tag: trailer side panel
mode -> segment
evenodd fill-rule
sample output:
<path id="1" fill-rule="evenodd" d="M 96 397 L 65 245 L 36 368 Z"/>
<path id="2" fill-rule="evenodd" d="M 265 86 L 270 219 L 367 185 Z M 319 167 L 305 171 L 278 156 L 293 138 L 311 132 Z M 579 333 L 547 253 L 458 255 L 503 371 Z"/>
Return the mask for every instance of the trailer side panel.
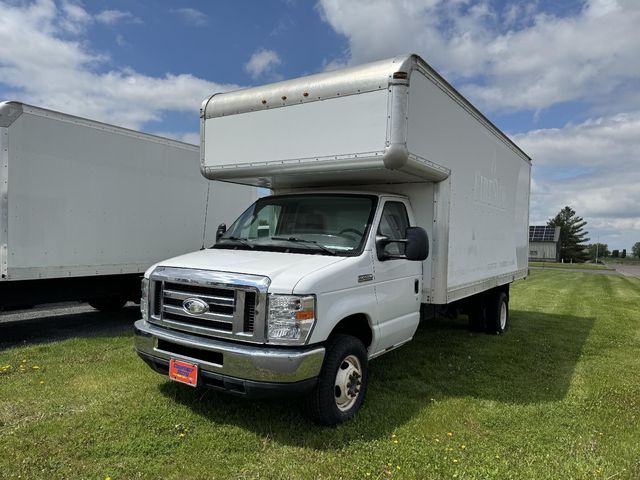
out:
<path id="1" fill-rule="evenodd" d="M 210 184 L 200 175 L 198 147 L 121 129 L 96 122 L 25 106 L 24 112 L 7 128 L 7 151 L 8 167 L 4 171 L 8 194 L 1 213 L 6 216 L 7 264 L 5 279 L 12 280 L 140 273 L 157 261 L 196 249 L 202 245 L 208 188 L 210 222 L 215 224 L 221 211 L 220 204 L 211 206 L 217 183 Z M 237 186 L 225 186 L 226 190 L 235 188 L 234 192 L 226 191 L 225 218 L 231 219 L 255 198 L 255 189 Z M 214 243 L 215 229 L 208 224 L 204 243 Z"/>

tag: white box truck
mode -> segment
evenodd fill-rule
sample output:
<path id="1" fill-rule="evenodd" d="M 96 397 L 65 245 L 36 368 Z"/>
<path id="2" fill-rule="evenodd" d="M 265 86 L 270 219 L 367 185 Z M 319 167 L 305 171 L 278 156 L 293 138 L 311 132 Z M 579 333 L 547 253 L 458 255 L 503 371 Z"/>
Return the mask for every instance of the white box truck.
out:
<path id="1" fill-rule="evenodd" d="M 495 334 L 504 332 L 508 319 L 509 283 L 527 276 L 530 158 L 417 55 L 405 55 L 394 59 L 213 96 L 204 101 L 201 111 L 201 170 L 206 178 L 271 188 L 274 194 L 256 201 L 221 235 L 213 248 L 162 261 L 145 272 L 143 318 L 135 324 L 137 353 L 155 370 L 190 385 L 203 385 L 243 395 L 304 394 L 310 415 L 320 424 L 333 425 L 351 418 L 361 407 L 367 386 L 369 361 L 412 340 L 422 314 L 437 307 L 468 314 L 473 327 Z"/>
<path id="2" fill-rule="evenodd" d="M 0 107 L 0 309 L 20 308 L 37 304 L 72 300 L 87 301 L 96 308 L 106 310 L 119 308 L 128 300 L 139 301 L 142 273 L 151 265 L 164 258 L 184 253 L 214 243 L 217 223 L 234 219 L 247 204 L 257 199 L 256 188 L 208 181 L 199 173 L 199 147 L 192 145 L 16 102 L 1 102 Z"/>

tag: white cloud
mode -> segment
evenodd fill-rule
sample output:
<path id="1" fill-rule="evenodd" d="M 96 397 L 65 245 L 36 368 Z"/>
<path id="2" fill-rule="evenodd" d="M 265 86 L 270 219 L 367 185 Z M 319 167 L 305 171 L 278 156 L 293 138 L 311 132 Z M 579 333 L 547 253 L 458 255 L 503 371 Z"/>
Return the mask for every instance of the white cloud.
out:
<path id="1" fill-rule="evenodd" d="M 622 113 L 606 117 L 591 119 L 577 125 L 569 124 L 562 128 L 557 128 L 534 130 L 524 134 L 515 135 L 514 139 L 525 151 L 533 153 L 536 158 L 536 164 L 548 166 L 563 166 L 579 164 L 584 167 L 611 168 L 625 168 L 633 165 L 637 166 L 640 161 L 640 152 L 638 148 L 640 141 L 640 111 L 629 113 Z"/>
<path id="2" fill-rule="evenodd" d="M 64 14 L 59 24 L 60 27 L 67 32 L 73 34 L 81 33 L 92 21 L 91 15 L 82 7 L 80 3 L 76 3 L 71 1 L 62 1 L 61 8 Z"/>
<path id="3" fill-rule="evenodd" d="M 254 78 L 267 74 L 274 75 L 274 69 L 281 64 L 281 60 L 278 54 L 273 50 L 261 49 L 252 54 L 249 60 L 245 65 L 245 70 Z"/>
<path id="4" fill-rule="evenodd" d="M 576 125 L 569 124 L 563 128 L 542 129 L 515 136 L 516 142 L 533 157 L 533 174 L 531 205 L 531 223 L 544 223 L 565 205 L 570 205 L 589 222 L 588 228 L 593 240 L 596 232 L 600 232 L 602 243 L 608 243 L 613 248 L 627 248 L 640 239 L 640 111 L 590 120 Z"/>
<path id="5" fill-rule="evenodd" d="M 40 0 L 28 5 L 0 2 L 0 78 L 3 85 L 9 89 L 13 99 L 141 130 L 148 121 L 160 120 L 165 113 L 171 111 L 191 111 L 196 115 L 202 99 L 207 95 L 237 87 L 215 83 L 186 74 L 167 74 L 161 77 L 148 76 L 131 69 L 114 69 L 105 71 L 109 57 L 92 51 L 78 34 L 83 31 L 77 26 L 88 24 L 86 17 L 77 10 L 79 4 L 66 4 L 58 9 L 52 0 Z"/>
<path id="6" fill-rule="evenodd" d="M 640 37 L 637 33 L 637 26 L 640 22 L 640 2 L 632 0 L 588 0 L 577 15 L 560 17 L 534 9 L 536 1 L 522 7 L 510 5 L 501 10 L 490 9 L 487 3 L 470 4 L 466 1 L 451 2 L 443 0 L 405 0 L 401 2 L 388 2 L 384 0 L 352 0 L 346 3 L 335 0 L 320 0 L 319 7 L 322 16 L 336 32 L 345 36 L 350 44 L 346 62 L 355 64 L 396 55 L 403 52 L 418 51 L 428 61 L 462 86 L 462 90 L 489 110 L 539 110 L 561 102 L 576 100 L 590 102 L 599 97 L 615 95 L 617 89 L 631 81 L 640 83 L 640 63 L 637 59 L 640 48 Z"/>
<path id="7" fill-rule="evenodd" d="M 120 47 L 124 47 L 129 46 L 129 44 L 126 40 L 124 36 L 121 34 L 117 34 L 116 37 L 116 42 Z"/>
<path id="8" fill-rule="evenodd" d="M 124 22 L 129 23 L 139 24 L 143 23 L 141 19 L 132 14 L 131 12 L 118 10 L 103 10 L 95 16 L 95 20 L 100 23 L 107 25 L 113 25 Z"/>
<path id="9" fill-rule="evenodd" d="M 186 22 L 192 24 L 196 26 L 203 26 L 207 25 L 209 21 L 209 17 L 204 13 L 199 10 L 193 8 L 185 7 L 171 10 L 176 13 Z"/>
<path id="10" fill-rule="evenodd" d="M 627 248 L 640 239 L 640 45 L 640 2 L 633 0 L 587 0 L 572 12 L 555 14 L 542 10 L 542 2 L 511 3 L 499 8 L 495 2 L 460 0 L 401 0 L 394 2 L 383 0 L 319 0 L 318 9 L 324 20 L 348 41 L 348 49 L 342 57 L 325 60 L 325 68 L 366 62 L 416 51 L 452 81 L 484 111 L 505 112 L 535 112 L 570 101 L 586 104 L 586 116 L 599 116 L 579 124 L 569 124 L 562 128 L 537 130 L 515 136 L 515 140 L 534 159 L 531 210 L 531 223 L 544 223 L 565 205 L 570 205 L 589 222 L 589 230 L 601 232 L 601 241 L 608 241 L 613 248 Z M 561 2 L 551 2 L 547 8 L 561 8 Z"/>

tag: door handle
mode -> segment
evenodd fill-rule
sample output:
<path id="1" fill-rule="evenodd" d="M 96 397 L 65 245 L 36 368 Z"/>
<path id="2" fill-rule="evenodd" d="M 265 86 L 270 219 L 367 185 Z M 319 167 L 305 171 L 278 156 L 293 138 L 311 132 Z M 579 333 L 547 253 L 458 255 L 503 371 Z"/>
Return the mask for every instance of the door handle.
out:
<path id="1" fill-rule="evenodd" d="M 414 290 L 415 294 L 418 294 L 419 292 L 419 281 L 417 278 L 414 282 Z"/>

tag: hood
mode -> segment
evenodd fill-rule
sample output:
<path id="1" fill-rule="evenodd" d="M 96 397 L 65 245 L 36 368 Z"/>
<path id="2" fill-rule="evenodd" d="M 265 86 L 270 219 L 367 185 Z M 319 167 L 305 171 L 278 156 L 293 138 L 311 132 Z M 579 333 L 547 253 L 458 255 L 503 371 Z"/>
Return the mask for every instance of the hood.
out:
<path id="1" fill-rule="evenodd" d="M 295 286 L 302 278 L 318 270 L 345 260 L 350 257 L 344 257 L 263 251 L 212 249 L 207 249 L 175 257 L 158 263 L 148 270 L 147 275 L 156 267 L 161 266 L 215 271 L 264 276 L 269 277 L 271 281 L 269 291 L 273 293 L 292 293 Z"/>

